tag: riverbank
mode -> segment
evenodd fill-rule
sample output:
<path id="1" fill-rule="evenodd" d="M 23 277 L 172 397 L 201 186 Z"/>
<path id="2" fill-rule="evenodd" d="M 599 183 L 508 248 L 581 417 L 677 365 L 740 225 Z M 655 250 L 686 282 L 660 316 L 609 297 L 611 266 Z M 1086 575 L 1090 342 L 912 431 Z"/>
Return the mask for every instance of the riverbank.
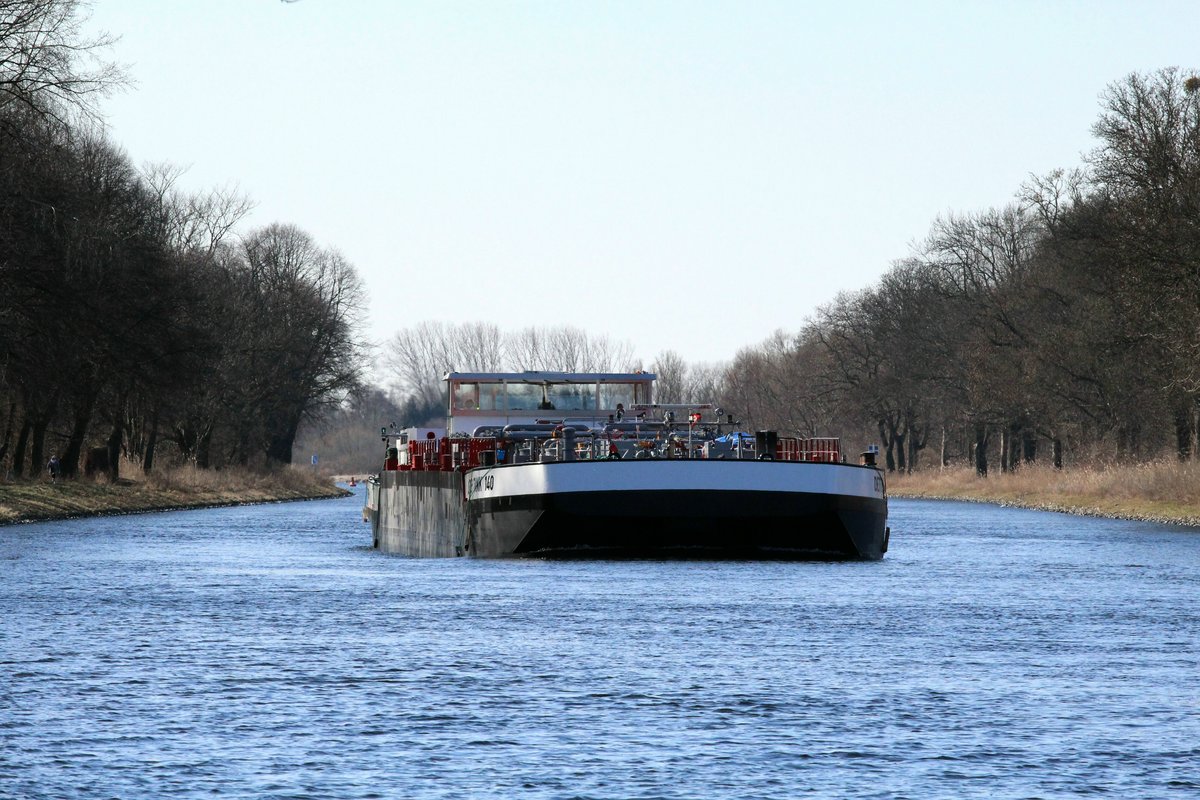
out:
<path id="1" fill-rule="evenodd" d="M 96 516 L 326 498 L 346 496 L 347 492 L 334 484 L 332 478 L 297 470 L 262 473 L 240 470 L 209 471 L 184 468 L 151 475 L 145 479 L 118 481 L 62 480 L 54 484 L 43 478 L 25 482 L 0 482 L 0 524 Z"/>
<path id="2" fill-rule="evenodd" d="M 961 500 L 1101 517 L 1151 521 L 1200 527 L 1200 464 L 1160 461 L 1146 464 L 1095 468 L 1078 467 L 1059 470 L 1046 466 L 1025 466 L 1010 474 L 992 474 L 982 479 L 971 469 L 926 470 L 910 475 L 888 475 L 888 494 L 893 497 Z"/>

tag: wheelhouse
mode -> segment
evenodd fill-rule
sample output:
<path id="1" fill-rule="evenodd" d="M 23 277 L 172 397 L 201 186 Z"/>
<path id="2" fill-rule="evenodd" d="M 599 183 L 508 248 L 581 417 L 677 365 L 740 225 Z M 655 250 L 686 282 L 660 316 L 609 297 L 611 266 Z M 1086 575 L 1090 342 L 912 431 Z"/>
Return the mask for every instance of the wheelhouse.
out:
<path id="1" fill-rule="evenodd" d="M 448 385 L 447 433 L 469 433 L 481 427 L 509 425 L 515 423 L 576 422 L 593 426 L 609 422 L 634 406 L 652 404 L 652 388 L 656 375 L 645 372 L 621 373 L 580 373 L 528 371 L 516 373 L 487 373 L 449 372 L 444 379 Z"/>

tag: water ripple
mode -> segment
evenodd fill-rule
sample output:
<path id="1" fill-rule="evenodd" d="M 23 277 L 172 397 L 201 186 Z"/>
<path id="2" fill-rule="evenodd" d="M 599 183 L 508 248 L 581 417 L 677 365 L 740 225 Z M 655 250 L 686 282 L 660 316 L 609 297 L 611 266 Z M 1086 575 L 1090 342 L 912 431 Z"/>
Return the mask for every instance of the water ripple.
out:
<path id="1" fill-rule="evenodd" d="M 1180 529 L 952 503 L 893 502 L 893 549 L 884 562 L 869 564 L 427 561 L 387 557 L 369 549 L 352 500 L 48 523 L 0 529 L 0 798 L 208 797 L 435 798 L 877 798 L 1188 797 L 1200 790 L 1200 616 L 1194 592 L 1200 535 Z"/>

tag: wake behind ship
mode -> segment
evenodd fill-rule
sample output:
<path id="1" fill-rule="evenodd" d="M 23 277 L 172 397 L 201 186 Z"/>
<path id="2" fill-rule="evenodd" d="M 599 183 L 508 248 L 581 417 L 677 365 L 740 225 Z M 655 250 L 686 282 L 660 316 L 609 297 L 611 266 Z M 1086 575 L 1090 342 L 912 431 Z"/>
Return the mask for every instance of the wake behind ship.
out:
<path id="1" fill-rule="evenodd" d="M 887 501 L 883 475 L 868 452 L 859 464 L 845 464 L 837 438 L 781 437 L 771 430 L 750 435 L 712 404 L 653 404 L 653 373 L 517 373 L 449 373 L 447 427 L 381 431 L 388 448 L 384 469 L 369 481 L 364 517 L 372 526 L 374 546 L 386 552 L 417 556 L 611 558 L 880 559 L 888 548 Z"/>

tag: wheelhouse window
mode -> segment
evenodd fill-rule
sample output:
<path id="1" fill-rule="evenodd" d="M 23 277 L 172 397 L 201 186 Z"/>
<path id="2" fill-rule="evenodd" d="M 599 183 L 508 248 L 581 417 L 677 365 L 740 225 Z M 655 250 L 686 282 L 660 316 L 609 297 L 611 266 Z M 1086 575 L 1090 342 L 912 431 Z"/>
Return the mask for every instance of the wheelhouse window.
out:
<path id="1" fill-rule="evenodd" d="M 533 411 L 537 410 L 543 399 L 541 383 L 509 383 L 507 388 L 508 396 L 508 410 L 524 410 Z"/>
<path id="2" fill-rule="evenodd" d="M 596 383 L 581 383 L 579 384 L 551 384 L 547 390 L 547 397 L 557 411 L 573 411 L 594 410 L 596 406 Z"/>
<path id="3" fill-rule="evenodd" d="M 449 379 L 449 411 L 451 415 L 475 416 L 503 415 L 511 411 L 519 415 L 525 413 L 552 412 L 589 416 L 600 412 L 613 413 L 619 404 L 626 408 L 632 405 L 650 402 L 651 396 L 648 381 L 589 381 L 539 380 L 535 378 L 527 381 L 499 375 L 490 380 L 469 376 L 474 379 Z"/>
<path id="4" fill-rule="evenodd" d="M 596 407 L 596 383 L 542 383 L 508 383 L 508 410 L 513 411 L 533 410 L 544 411 L 593 411 Z"/>
<path id="5" fill-rule="evenodd" d="M 501 383 L 479 383 L 479 409 L 483 411 L 503 411 L 505 407 L 505 386 Z"/>
<path id="6" fill-rule="evenodd" d="M 615 409 L 619 403 L 626 408 L 632 405 L 650 402 L 648 387 L 642 383 L 602 383 L 599 388 L 599 408 L 607 410 Z"/>
<path id="7" fill-rule="evenodd" d="M 457 411 L 479 410 L 480 406 L 479 383 L 469 382 L 471 383 L 452 383 L 452 410 Z"/>
<path id="8" fill-rule="evenodd" d="M 451 386 L 452 396 L 452 413 L 477 411 L 486 412 L 504 411 L 505 406 L 505 388 L 503 383 L 473 382 L 452 382 Z"/>

